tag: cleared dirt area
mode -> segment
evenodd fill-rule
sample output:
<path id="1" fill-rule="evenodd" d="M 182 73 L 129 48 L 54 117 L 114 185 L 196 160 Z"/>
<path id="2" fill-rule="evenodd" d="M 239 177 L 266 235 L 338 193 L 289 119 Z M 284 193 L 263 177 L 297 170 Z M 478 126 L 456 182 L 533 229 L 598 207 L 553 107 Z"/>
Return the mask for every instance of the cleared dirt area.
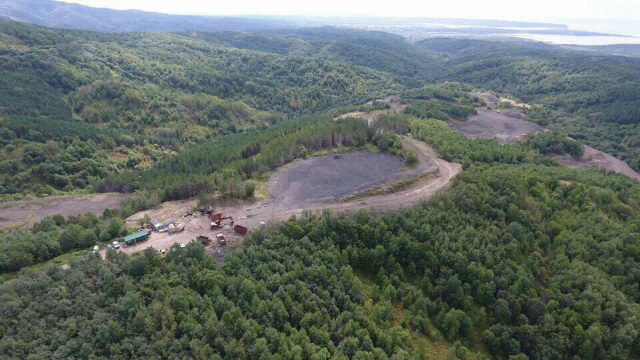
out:
<path id="1" fill-rule="evenodd" d="M 263 200 L 247 202 L 236 202 L 218 205 L 214 211 L 233 216 L 235 223 L 253 229 L 257 228 L 261 222 L 272 223 L 276 221 L 285 220 L 306 210 L 318 213 L 325 209 L 337 211 L 352 211 L 364 208 L 380 211 L 394 210 L 428 198 L 447 187 L 450 181 L 461 169 L 461 165 L 438 159 L 433 151 L 423 143 L 403 136 L 403 144 L 415 148 L 419 157 L 419 164 L 416 168 L 405 170 L 401 169 L 402 161 L 389 155 L 367 152 L 342 153 L 338 159 L 331 155 L 294 162 L 274 174 L 269 181 L 270 195 Z M 228 245 L 222 246 L 215 244 L 207 248 L 212 255 L 219 257 L 227 250 L 241 243 L 242 236 L 234 233 L 231 227 L 226 227 L 221 230 L 209 230 L 210 221 L 208 217 L 198 214 L 182 217 L 196 205 L 196 200 L 167 202 L 156 208 L 136 214 L 126 220 L 128 225 L 135 226 L 147 214 L 154 220 L 178 219 L 185 224 L 185 231 L 175 234 L 153 232 L 148 241 L 122 249 L 128 253 L 137 252 L 151 246 L 158 250 L 170 248 L 173 243 L 187 243 L 198 235 L 214 236 L 220 232 L 226 237 Z M 364 189 L 410 177 L 423 174 L 421 178 L 401 191 L 389 194 L 368 197 L 352 201 L 339 201 L 339 199 Z"/>
<path id="2" fill-rule="evenodd" d="M 405 109 L 408 105 L 401 102 L 401 97 L 397 95 L 391 95 L 381 99 L 375 100 L 376 102 L 386 104 L 390 106 L 390 109 L 380 110 L 376 110 L 367 112 L 359 111 L 351 112 L 340 115 L 337 119 L 351 117 L 357 117 L 362 118 L 366 120 L 369 126 L 376 120 L 379 115 L 384 114 L 399 113 L 403 113 Z M 373 106 L 373 100 L 364 104 Z"/>
<path id="3" fill-rule="evenodd" d="M 490 110 L 483 108 L 477 108 L 477 115 L 470 116 L 467 121 L 449 120 L 449 126 L 460 131 L 467 136 L 471 138 L 486 138 L 495 139 L 501 143 L 512 143 L 518 141 L 531 132 L 538 132 L 545 131 L 545 128 L 537 124 L 523 120 L 524 115 L 520 110 L 514 109 Z"/>
<path id="4" fill-rule="evenodd" d="M 495 106 L 499 103 L 508 103 L 515 107 L 530 108 L 530 105 L 516 101 L 516 100 L 500 97 L 488 92 L 479 92 L 477 93 L 471 93 L 472 96 L 476 96 L 484 100 L 487 105 L 491 107 Z"/>
<path id="5" fill-rule="evenodd" d="M 588 146 L 583 145 L 584 153 L 580 160 L 575 160 L 569 154 L 559 155 L 553 155 L 552 157 L 565 166 L 573 168 L 587 169 L 593 167 L 598 167 L 606 169 L 606 170 L 624 174 L 637 180 L 640 181 L 640 175 L 631 168 L 627 163 L 608 154 Z"/>
<path id="6" fill-rule="evenodd" d="M 281 169 L 271 180 L 271 201 L 285 207 L 295 207 L 305 204 L 321 202 L 336 201 L 345 196 L 381 185 L 404 179 L 424 173 L 437 170 L 428 160 L 413 169 L 403 170 L 404 161 L 400 158 L 389 154 L 367 151 L 357 151 L 335 155 L 331 155 L 314 157 L 307 160 L 295 162 Z"/>
<path id="7" fill-rule="evenodd" d="M 50 197 L 32 200 L 23 200 L 0 203 L 0 227 L 7 227 L 19 225 L 26 225 L 30 226 L 48 216 L 59 214 L 67 216 L 73 216 L 88 213 L 93 213 L 100 214 L 106 209 L 119 207 L 120 203 L 128 195 L 117 193 L 104 193 L 91 195 L 69 196 Z"/>

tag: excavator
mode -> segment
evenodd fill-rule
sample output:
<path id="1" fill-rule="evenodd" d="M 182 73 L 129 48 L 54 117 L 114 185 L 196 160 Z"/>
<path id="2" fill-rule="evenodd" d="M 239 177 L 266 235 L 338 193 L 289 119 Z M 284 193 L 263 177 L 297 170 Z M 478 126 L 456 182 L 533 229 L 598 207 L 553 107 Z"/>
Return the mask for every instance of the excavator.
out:
<path id="1" fill-rule="evenodd" d="M 212 223 L 211 221 L 211 229 L 218 229 L 222 228 L 222 222 L 226 220 L 230 220 L 230 225 L 233 226 L 234 222 L 233 217 L 229 216 L 224 217 L 223 218 L 222 213 L 211 214 Z"/>

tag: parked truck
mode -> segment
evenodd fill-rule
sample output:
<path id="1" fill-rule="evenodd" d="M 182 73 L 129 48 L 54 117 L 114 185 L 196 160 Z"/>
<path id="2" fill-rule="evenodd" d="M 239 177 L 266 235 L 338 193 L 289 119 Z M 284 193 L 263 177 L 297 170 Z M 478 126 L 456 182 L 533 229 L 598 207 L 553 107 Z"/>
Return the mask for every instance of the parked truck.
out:
<path id="1" fill-rule="evenodd" d="M 212 239 L 207 236 L 201 235 L 200 234 L 197 238 L 198 242 L 199 241 L 206 246 L 212 243 Z"/>
<path id="2" fill-rule="evenodd" d="M 234 227 L 234 231 L 239 234 L 244 235 L 248 232 L 248 229 L 246 227 L 239 225 L 235 225 Z"/>
<path id="3" fill-rule="evenodd" d="M 224 236 L 221 234 L 217 234 L 216 237 L 217 240 L 220 245 L 224 245 L 226 244 L 226 240 Z"/>

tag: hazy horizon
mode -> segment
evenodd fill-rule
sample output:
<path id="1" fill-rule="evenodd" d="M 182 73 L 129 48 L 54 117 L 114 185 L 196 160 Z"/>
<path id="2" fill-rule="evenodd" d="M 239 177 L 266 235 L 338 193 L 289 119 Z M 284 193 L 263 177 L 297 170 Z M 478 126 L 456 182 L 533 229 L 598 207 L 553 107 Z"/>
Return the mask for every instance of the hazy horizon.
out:
<path id="1" fill-rule="evenodd" d="M 271 3 L 248 0 L 213 4 L 204 0 L 163 1 L 141 0 L 60 0 L 69 3 L 75 3 L 89 6 L 122 10 L 138 10 L 187 15 L 259 16 L 306 16 L 349 17 L 361 16 L 370 17 L 409 17 L 473 19 L 552 23 L 568 25 L 571 29 L 592 31 L 635 36 L 640 36 L 640 0 L 614 0 L 610 1 L 594 0 L 570 0 L 561 2 L 549 0 L 539 0 L 535 6 L 519 7 L 507 0 L 489 0 L 482 2 L 466 0 L 455 0 L 440 4 L 436 7 L 416 3 L 406 0 L 397 0 L 391 9 L 386 1 L 372 0 L 365 2 L 347 2 L 332 0 L 321 2 L 300 2 L 288 0 Z M 549 16 L 550 9 L 555 15 Z"/>

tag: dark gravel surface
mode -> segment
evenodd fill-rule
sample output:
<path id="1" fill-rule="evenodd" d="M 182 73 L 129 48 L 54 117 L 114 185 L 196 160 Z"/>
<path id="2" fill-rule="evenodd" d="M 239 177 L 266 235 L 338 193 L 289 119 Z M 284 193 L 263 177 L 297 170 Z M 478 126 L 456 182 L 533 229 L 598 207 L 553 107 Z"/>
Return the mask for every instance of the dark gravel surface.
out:
<path id="1" fill-rule="evenodd" d="M 294 206 L 299 204 L 331 199 L 336 199 L 377 186 L 414 176 L 423 172 L 436 169 L 432 164 L 421 164 L 417 167 L 412 169 L 403 169 L 404 161 L 398 157 L 389 154 L 366 151 L 358 151 L 346 153 L 315 157 L 305 160 L 296 162 L 279 171 L 273 182 L 271 193 L 271 197 L 281 203 Z"/>

